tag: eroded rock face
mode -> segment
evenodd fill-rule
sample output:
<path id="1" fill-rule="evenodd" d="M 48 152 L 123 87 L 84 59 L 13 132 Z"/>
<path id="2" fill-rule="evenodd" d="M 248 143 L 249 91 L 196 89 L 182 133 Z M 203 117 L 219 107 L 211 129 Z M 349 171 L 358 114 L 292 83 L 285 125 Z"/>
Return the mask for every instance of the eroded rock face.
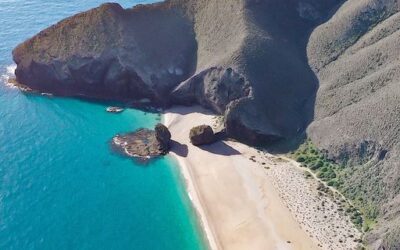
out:
<path id="1" fill-rule="evenodd" d="M 196 102 L 214 111 L 219 114 L 224 114 L 227 106 L 229 104 L 233 101 L 250 95 L 250 85 L 246 80 L 244 76 L 237 73 L 231 68 L 214 67 L 205 70 L 188 79 L 173 90 L 172 95 L 174 102 L 189 105 Z"/>
<path id="2" fill-rule="evenodd" d="M 316 26 L 339 0 L 318 1 L 314 0 L 288 1 L 274 0 L 169 0 L 165 2 L 125 9 L 117 4 L 105 4 L 99 7 L 63 20 L 18 46 L 12 53 L 17 66 L 16 75 L 19 82 L 37 90 L 62 95 L 119 100 L 132 102 L 149 99 L 149 103 L 166 106 L 172 104 L 198 104 L 236 119 L 227 119 L 227 125 L 234 128 L 241 124 L 245 126 L 249 138 L 293 137 L 303 130 L 313 118 L 313 107 L 317 81 L 307 62 L 304 51 L 309 31 Z M 249 103 L 241 107 L 226 109 L 233 102 L 247 98 Z M 230 129 L 232 135 L 240 139 L 239 129 Z M 250 144 L 255 140 L 246 140 Z"/>
<path id="3" fill-rule="evenodd" d="M 160 148 L 165 151 L 168 151 L 170 147 L 171 135 L 171 134 L 167 127 L 164 125 L 160 123 L 156 125 L 155 130 L 155 136 L 160 145 Z"/>
<path id="4" fill-rule="evenodd" d="M 271 123 L 266 119 L 262 121 L 263 117 L 259 117 L 255 107 L 253 106 L 252 100 L 248 98 L 244 98 L 231 103 L 228 107 L 225 116 L 225 131 L 227 136 L 252 145 L 260 145 L 268 143 L 273 143 L 278 141 L 283 138 L 279 133 L 279 131 L 275 131 Z M 262 126 L 257 125 L 262 123 Z"/>
<path id="5" fill-rule="evenodd" d="M 191 129 L 190 132 L 189 136 L 190 140 L 193 145 L 198 146 L 205 145 L 213 143 L 217 140 L 217 138 L 213 131 L 213 130 L 210 126 L 206 125 L 201 125 Z"/>
<path id="6" fill-rule="evenodd" d="M 14 61 L 18 64 L 16 75 L 18 81 L 35 89 L 60 95 L 79 96 L 129 101 L 147 98 L 156 103 L 163 104 L 169 100 L 165 97 L 177 83 L 186 79 L 192 73 L 196 45 L 191 24 L 179 9 L 166 6 L 160 8 L 141 6 L 134 9 L 125 10 L 119 4 L 105 4 L 99 7 L 64 20 L 41 32 L 16 48 L 13 52 Z M 179 38 L 171 34 L 180 34 Z"/>

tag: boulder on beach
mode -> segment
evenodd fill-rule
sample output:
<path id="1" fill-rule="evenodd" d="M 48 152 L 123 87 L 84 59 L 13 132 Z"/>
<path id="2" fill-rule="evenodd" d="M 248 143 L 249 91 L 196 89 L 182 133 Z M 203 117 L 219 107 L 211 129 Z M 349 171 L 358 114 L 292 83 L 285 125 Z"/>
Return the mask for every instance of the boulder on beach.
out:
<path id="1" fill-rule="evenodd" d="M 205 145 L 213 143 L 217 140 L 216 136 L 213 131 L 213 130 L 210 126 L 206 125 L 201 125 L 191 129 L 189 134 L 190 140 L 193 145 L 198 146 Z"/>

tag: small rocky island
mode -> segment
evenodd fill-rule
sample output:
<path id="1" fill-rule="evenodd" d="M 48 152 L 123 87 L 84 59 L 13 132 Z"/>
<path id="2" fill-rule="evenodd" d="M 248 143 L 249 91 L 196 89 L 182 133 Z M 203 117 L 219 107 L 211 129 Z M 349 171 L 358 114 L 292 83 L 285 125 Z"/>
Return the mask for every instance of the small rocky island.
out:
<path id="1" fill-rule="evenodd" d="M 113 147 L 127 156 L 142 159 L 147 159 L 163 155 L 165 155 L 169 152 L 171 143 L 171 134 L 166 126 L 160 123 L 156 125 L 154 130 L 147 129 L 143 128 L 131 133 L 124 134 L 120 135 L 116 135 L 112 140 L 112 145 Z"/>

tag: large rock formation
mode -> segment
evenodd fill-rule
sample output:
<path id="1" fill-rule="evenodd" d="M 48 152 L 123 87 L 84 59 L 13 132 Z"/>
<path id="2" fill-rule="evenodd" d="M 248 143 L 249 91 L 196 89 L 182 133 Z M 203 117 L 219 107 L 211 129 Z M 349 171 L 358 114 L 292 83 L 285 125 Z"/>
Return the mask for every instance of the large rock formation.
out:
<path id="1" fill-rule="evenodd" d="M 20 45 L 12 52 L 17 66 L 16 75 L 18 81 L 35 89 L 60 95 L 83 96 L 94 98 L 140 101 L 145 98 L 158 105 L 198 103 L 226 116 L 227 133 L 231 136 L 252 143 L 266 142 L 282 138 L 289 138 L 303 131 L 312 119 L 317 80 L 308 65 L 305 50 L 309 33 L 339 0 L 303 0 L 299 1 L 265 0 L 171 0 L 161 3 L 137 6 L 131 9 L 124 9 L 117 4 L 105 4 L 97 8 L 66 19 L 47 29 Z M 242 130 L 248 136 L 242 137 Z"/>
<path id="2" fill-rule="evenodd" d="M 400 249 L 400 82 L 400 0 L 347 0 L 327 22 L 317 28 L 311 35 L 307 50 L 310 64 L 317 75 L 320 83 L 315 109 L 315 120 L 308 129 L 308 134 L 316 145 L 327 152 L 330 158 L 347 165 L 347 172 L 344 185 L 348 195 L 357 197 L 372 216 L 378 215 L 378 224 L 373 232 L 367 236 L 369 242 L 375 246 L 383 246 L 387 249 Z"/>
<path id="3" fill-rule="evenodd" d="M 17 64 L 16 75 L 19 82 L 39 90 L 46 91 L 61 95 L 80 95 L 89 97 L 125 100 L 137 100 L 145 98 L 160 102 L 168 101 L 164 97 L 180 82 L 188 78 L 194 70 L 196 44 L 192 25 L 179 9 L 164 5 L 140 6 L 126 11 L 119 4 L 105 4 L 100 7 L 64 20 L 57 24 L 41 32 L 36 36 L 17 47 L 13 52 L 14 59 Z"/>
<path id="4" fill-rule="evenodd" d="M 190 131 L 189 137 L 191 142 L 193 145 L 198 146 L 210 144 L 216 142 L 217 138 L 213 130 L 210 126 L 206 125 L 202 125 L 192 128 Z"/>
<path id="5" fill-rule="evenodd" d="M 379 211 L 379 223 L 368 237 L 370 244 L 400 249 L 400 183 L 400 90 L 399 31 L 400 27 L 399 0 L 169 0 L 162 3 L 138 6 L 131 9 L 123 9 L 117 4 L 107 4 L 64 20 L 40 33 L 17 47 L 12 54 L 17 65 L 16 75 L 19 82 L 37 90 L 65 95 L 134 101 L 146 99 L 157 105 L 183 104 L 190 105 L 196 103 L 225 115 L 226 134 L 242 141 L 256 144 L 296 137 L 306 129 L 313 142 L 333 159 L 349 165 L 344 184 L 350 192 L 356 192 L 367 206 L 377 207 Z"/>
<path id="6" fill-rule="evenodd" d="M 160 123 L 155 126 L 155 136 L 160 145 L 159 148 L 165 152 L 167 152 L 170 148 L 171 138 L 171 134 L 168 128 L 164 125 Z"/>
<path id="7" fill-rule="evenodd" d="M 162 124 L 157 124 L 154 130 L 144 129 L 140 129 L 134 132 L 125 134 L 117 135 L 112 139 L 112 143 L 113 147 L 123 154 L 130 157 L 142 159 L 151 159 L 149 158 L 165 155 L 169 152 L 170 148 L 171 140 L 171 135 L 167 127 Z"/>

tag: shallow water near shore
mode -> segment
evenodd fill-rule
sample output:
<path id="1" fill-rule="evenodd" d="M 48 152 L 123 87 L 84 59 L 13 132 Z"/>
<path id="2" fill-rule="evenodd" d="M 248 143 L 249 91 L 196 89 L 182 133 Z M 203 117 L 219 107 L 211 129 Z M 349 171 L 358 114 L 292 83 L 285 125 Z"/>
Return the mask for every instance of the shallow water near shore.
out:
<path id="1" fill-rule="evenodd" d="M 0 249 L 164 249 L 205 249 L 206 245 L 174 160 L 167 157 L 152 161 L 145 166 L 111 152 L 109 141 L 117 133 L 129 132 L 141 127 L 152 127 L 161 119 L 158 114 L 129 109 L 120 114 L 107 113 L 105 104 L 84 101 L 75 99 L 25 94 L 6 85 L 7 78 L 11 76 L 13 70 L 11 52 L 14 46 L 33 35 L 42 29 L 69 15 L 97 6 L 103 2 L 97 0 L 81 1 L 6 0 L 0 2 L 0 19 L 3 26 L 0 30 L 0 215 Z M 118 1 L 126 8 L 138 3 L 144 3 L 152 1 Z"/>

